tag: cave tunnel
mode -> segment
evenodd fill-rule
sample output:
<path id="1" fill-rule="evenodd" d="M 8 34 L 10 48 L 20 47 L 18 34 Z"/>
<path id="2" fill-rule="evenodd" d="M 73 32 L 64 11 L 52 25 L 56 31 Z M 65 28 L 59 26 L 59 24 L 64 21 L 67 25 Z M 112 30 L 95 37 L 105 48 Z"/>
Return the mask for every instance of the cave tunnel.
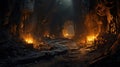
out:
<path id="1" fill-rule="evenodd" d="M 0 5 L 0 67 L 107 67 L 120 66 L 120 12 L 120 1 L 118 0 L 1 0 Z"/>

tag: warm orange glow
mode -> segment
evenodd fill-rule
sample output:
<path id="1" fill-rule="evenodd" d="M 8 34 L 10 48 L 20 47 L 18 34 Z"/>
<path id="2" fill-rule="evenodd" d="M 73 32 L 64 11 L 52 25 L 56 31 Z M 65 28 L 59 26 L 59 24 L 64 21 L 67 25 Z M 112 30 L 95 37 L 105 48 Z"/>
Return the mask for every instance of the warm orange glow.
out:
<path id="1" fill-rule="evenodd" d="M 34 42 L 34 40 L 32 36 L 30 35 L 32 34 L 26 34 L 28 35 L 24 35 L 23 38 L 25 42 L 29 44 L 33 44 Z"/>
<path id="2" fill-rule="evenodd" d="M 92 45 L 97 37 L 97 36 L 94 35 L 90 35 L 86 37 L 86 44 L 89 44 L 89 46 Z"/>
<path id="3" fill-rule="evenodd" d="M 22 37 L 23 41 L 27 44 L 32 44 L 34 49 L 35 47 L 36 49 L 40 47 L 39 46 L 41 43 L 40 39 L 36 39 L 32 34 L 28 33 L 29 34 L 23 34 Z"/>
<path id="4" fill-rule="evenodd" d="M 63 36 L 68 37 L 70 35 L 67 33 Z"/>
<path id="5" fill-rule="evenodd" d="M 28 37 L 29 38 L 25 38 L 26 43 L 31 44 L 33 44 L 33 39 Z"/>
<path id="6" fill-rule="evenodd" d="M 94 41 L 96 37 L 94 36 L 87 36 L 87 41 L 88 41 L 91 42 L 89 41 Z"/>
<path id="7" fill-rule="evenodd" d="M 66 32 L 62 34 L 64 35 L 63 36 L 66 38 L 72 39 L 70 38 L 72 38 L 71 35 Z"/>
<path id="8" fill-rule="evenodd" d="M 70 39 L 72 39 L 75 35 L 74 23 L 71 21 L 69 20 L 65 22 L 63 26 L 63 30 L 62 31 L 63 37 Z"/>

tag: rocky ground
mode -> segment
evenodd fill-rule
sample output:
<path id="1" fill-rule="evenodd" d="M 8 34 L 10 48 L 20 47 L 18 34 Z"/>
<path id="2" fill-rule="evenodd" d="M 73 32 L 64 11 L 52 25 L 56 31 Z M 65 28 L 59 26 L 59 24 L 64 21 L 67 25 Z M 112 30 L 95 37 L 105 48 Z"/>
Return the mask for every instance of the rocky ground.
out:
<path id="1" fill-rule="evenodd" d="M 51 47 L 48 49 L 44 49 L 42 48 L 38 49 L 34 49 L 31 44 L 27 45 L 19 40 L 14 38 L 14 39 L 7 35 L 7 33 L 3 31 L 1 31 L 0 36 L 0 57 L 0 67 L 87 67 L 91 65 L 92 64 L 96 63 L 96 61 L 98 61 L 107 56 L 105 53 L 105 50 L 107 49 L 97 49 L 97 50 L 92 47 L 82 47 L 76 44 L 73 40 L 65 39 L 45 39 L 44 42 L 44 47 Z M 48 46 L 45 46 L 46 45 Z"/>

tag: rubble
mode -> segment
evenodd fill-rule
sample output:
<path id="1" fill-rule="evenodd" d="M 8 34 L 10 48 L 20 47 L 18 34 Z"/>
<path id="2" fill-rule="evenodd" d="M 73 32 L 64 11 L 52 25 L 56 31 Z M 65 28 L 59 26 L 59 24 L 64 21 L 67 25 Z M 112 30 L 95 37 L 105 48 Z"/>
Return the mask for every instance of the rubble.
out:
<path id="1" fill-rule="evenodd" d="M 4 61 L 5 63 L 4 62 L 3 66 L 6 64 L 14 64 L 12 65 L 19 64 L 23 64 L 27 63 L 34 62 L 37 60 L 45 59 L 49 58 L 53 58 L 55 56 L 61 55 L 66 53 L 68 50 L 68 48 L 64 45 L 62 43 L 60 44 L 56 42 L 55 42 L 53 39 L 51 43 L 49 42 L 48 41 L 49 46 L 50 46 L 55 49 L 45 50 L 41 50 L 33 49 L 35 48 L 28 46 L 30 45 L 25 45 L 25 43 L 17 43 L 19 42 L 8 40 L 10 41 L 5 41 L 7 42 L 3 43 L 3 47 L 1 45 L 2 49 L 4 47 L 4 50 L 0 49 L 2 50 L 2 53 L 8 53 L 7 55 L 4 54 L 3 56 L 7 56 L 9 57 L 7 58 L 3 59 L 7 61 Z M 3 61 L 0 61 L 2 64 Z M 7 60 L 6 59 L 8 59 L 10 60 Z M 46 42 L 47 44 L 47 41 Z"/>
<path id="2" fill-rule="evenodd" d="M 11 1 L 7 0 L 3 0 L 5 1 L 1 1 L 0 8 L 1 6 L 0 17 L 0 67 L 27 67 L 31 66 L 32 67 L 37 67 L 33 65 L 37 65 L 43 67 L 45 67 L 41 65 L 49 65 L 46 67 L 74 67 L 75 65 L 78 67 L 82 67 L 94 64 L 96 64 L 96 62 L 104 62 L 101 60 L 106 60 L 107 57 L 108 62 L 112 62 L 113 58 L 115 58 L 116 63 L 119 63 L 120 49 L 120 19 L 119 21 L 120 15 L 120 11 L 118 6 L 119 6 L 120 1 L 116 0 L 112 1 L 113 0 L 98 0 L 94 1 L 84 0 L 77 0 L 73 1 L 71 0 L 64 2 L 66 1 L 59 0 L 55 1 L 51 0 L 47 1 L 43 0 L 13 0 Z M 64 3 L 69 2 L 69 5 Z M 68 8 L 67 11 L 64 7 Z M 28 66 L 24 66 L 24 65 L 28 64 Z M 112 60 L 110 59 L 112 56 Z M 117 54 L 117 59 L 116 57 Z"/>

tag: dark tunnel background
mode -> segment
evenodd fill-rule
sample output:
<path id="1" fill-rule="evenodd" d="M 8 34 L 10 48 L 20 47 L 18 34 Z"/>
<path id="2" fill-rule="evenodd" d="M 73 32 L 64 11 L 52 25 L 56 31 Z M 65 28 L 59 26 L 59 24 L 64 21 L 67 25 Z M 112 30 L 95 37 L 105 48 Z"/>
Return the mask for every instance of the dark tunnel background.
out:
<path id="1" fill-rule="evenodd" d="M 39 59 L 42 65 L 42 63 L 49 62 L 44 65 L 46 65 L 52 63 L 52 67 L 57 65 L 57 67 L 66 67 L 66 66 L 70 67 L 74 67 L 75 64 L 78 67 L 87 67 L 85 66 L 89 65 L 92 67 L 102 66 L 106 65 L 107 66 L 112 66 L 119 65 L 120 53 L 119 51 L 120 49 L 120 1 L 118 0 L 1 0 L 0 3 L 0 57 L 0 66 L 3 65 L 8 66 L 12 65 L 16 66 L 18 63 L 18 66 L 25 63 L 34 62 L 34 60 L 36 64 L 32 64 L 35 65 L 40 64 L 38 61 Z M 52 60 L 47 58 L 50 58 L 57 55 L 57 63 L 55 58 L 51 61 Z M 71 55 L 75 56 L 75 58 L 70 56 L 68 55 Z M 61 54 L 62 58 L 58 56 Z M 77 59 L 76 59 L 76 55 L 77 55 Z M 90 39 L 88 38 L 91 37 Z M 70 48 L 75 48 L 73 49 Z"/>

